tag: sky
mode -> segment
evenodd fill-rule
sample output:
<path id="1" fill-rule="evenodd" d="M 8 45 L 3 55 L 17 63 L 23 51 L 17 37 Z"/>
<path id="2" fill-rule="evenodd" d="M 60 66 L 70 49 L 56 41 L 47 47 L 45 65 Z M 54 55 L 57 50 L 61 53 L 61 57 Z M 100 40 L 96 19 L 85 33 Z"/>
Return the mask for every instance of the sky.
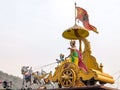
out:
<path id="1" fill-rule="evenodd" d="M 120 53 L 120 34 L 119 36 L 120 30 L 120 22 L 119 24 L 120 18 L 120 0 L 0 0 L 0 70 L 12 75 L 19 76 L 21 77 L 21 67 L 26 65 L 27 66 L 32 66 L 34 70 L 40 70 L 42 65 L 43 66 L 47 66 L 43 68 L 46 70 L 53 70 L 53 68 L 58 64 L 50 65 L 48 64 L 54 63 L 57 58 L 59 58 L 59 54 L 62 53 L 66 56 L 69 55 L 69 50 L 67 49 L 69 46 L 69 40 L 65 39 L 62 37 L 62 33 L 67 29 L 73 26 L 75 23 L 74 18 L 75 20 L 75 7 L 74 3 L 76 2 L 78 6 L 83 8 L 87 11 L 89 15 L 89 19 L 90 23 L 96 27 L 99 33 L 100 34 L 97 34 L 91 31 L 89 32 L 90 34 L 87 38 L 90 43 L 91 47 L 92 54 L 97 60 L 98 64 L 102 63 L 104 67 L 103 68 L 104 72 L 113 75 L 118 72 L 120 71 L 120 65 L 119 61 L 120 57 L 119 51 Z M 83 26 L 82 23 L 79 23 L 79 26 Z"/>

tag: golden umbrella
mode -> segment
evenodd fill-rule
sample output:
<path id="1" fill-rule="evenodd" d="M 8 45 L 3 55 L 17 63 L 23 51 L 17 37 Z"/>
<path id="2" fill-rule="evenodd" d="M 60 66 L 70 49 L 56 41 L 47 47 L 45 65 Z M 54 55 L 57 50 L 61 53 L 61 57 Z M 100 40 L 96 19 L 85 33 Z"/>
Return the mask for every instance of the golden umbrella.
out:
<path id="1" fill-rule="evenodd" d="M 80 38 L 80 37 L 84 37 L 84 38 L 88 36 L 89 36 L 89 32 L 84 28 L 77 25 L 74 25 L 74 26 L 64 31 L 62 35 L 64 38 L 72 40 L 70 39 L 75 40 L 76 40 Z"/>
<path id="2" fill-rule="evenodd" d="M 84 28 L 75 24 L 74 26 L 64 31 L 62 35 L 64 38 L 71 40 L 79 40 L 80 46 L 79 44 L 79 49 L 81 52 L 81 38 L 87 38 L 85 37 L 89 36 L 89 32 Z"/>

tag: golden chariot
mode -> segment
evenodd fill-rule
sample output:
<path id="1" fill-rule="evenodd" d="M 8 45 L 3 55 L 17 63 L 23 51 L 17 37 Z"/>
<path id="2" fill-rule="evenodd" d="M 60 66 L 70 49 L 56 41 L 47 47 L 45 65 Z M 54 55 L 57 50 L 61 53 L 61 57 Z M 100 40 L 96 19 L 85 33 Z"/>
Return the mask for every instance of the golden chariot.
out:
<path id="1" fill-rule="evenodd" d="M 51 82 L 58 83 L 59 88 L 65 88 L 76 87 L 89 86 L 98 84 L 103 85 L 107 83 L 113 84 L 114 82 L 114 81 L 113 77 L 108 74 L 103 72 L 103 66 L 100 62 L 100 64 L 98 64 L 96 58 L 90 54 L 92 53 L 91 50 L 90 43 L 87 39 L 88 35 L 89 37 L 89 31 L 84 28 L 80 26 L 78 26 L 75 22 L 75 25 L 69 28 L 62 33 L 62 35 L 65 39 L 72 40 L 78 40 L 79 42 L 79 51 L 83 53 L 82 54 L 83 58 L 82 57 L 83 62 L 88 69 L 88 71 L 86 72 L 82 69 L 80 68 L 75 64 L 68 59 L 70 58 L 66 58 L 57 65 L 57 67 L 55 67 L 55 70 L 53 74 L 52 75 L 52 71 L 45 79 L 44 77 L 48 74 L 44 74 L 43 76 L 39 76 L 34 73 L 32 75 L 39 80 L 43 78 L 44 78 L 45 81 L 46 82 L 53 81 Z"/>
<path id="2" fill-rule="evenodd" d="M 55 81 L 53 82 L 58 82 L 61 87 L 69 87 L 67 88 L 74 87 L 79 87 L 83 86 L 94 85 L 98 82 L 103 85 L 104 84 L 108 83 L 113 84 L 114 82 L 114 81 L 113 77 L 108 74 L 103 72 L 103 66 L 102 64 L 98 64 L 95 57 L 91 55 L 91 52 L 90 43 L 86 38 L 89 34 L 89 32 L 85 29 L 77 25 L 74 25 L 74 26 L 64 31 L 62 35 L 64 38 L 72 40 L 78 40 L 79 42 L 79 50 L 82 51 L 83 59 L 84 64 L 85 64 L 88 69 L 88 72 L 85 72 L 85 71 L 81 69 L 76 65 L 68 59 L 65 60 L 60 63 L 55 69 L 54 75 L 48 78 L 50 80 Z M 83 49 L 81 44 L 83 43 L 84 45 L 84 49 Z"/>

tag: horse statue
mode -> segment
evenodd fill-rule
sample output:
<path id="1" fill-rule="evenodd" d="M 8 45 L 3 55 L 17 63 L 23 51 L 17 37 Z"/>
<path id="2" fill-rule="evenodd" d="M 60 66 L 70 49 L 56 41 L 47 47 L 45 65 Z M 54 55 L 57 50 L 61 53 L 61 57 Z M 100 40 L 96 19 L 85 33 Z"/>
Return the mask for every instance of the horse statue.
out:
<path id="1" fill-rule="evenodd" d="M 40 85 L 38 90 L 42 88 L 43 89 L 48 89 L 47 85 L 49 84 L 49 85 L 53 87 L 51 88 L 55 88 L 55 85 L 54 84 L 50 79 L 52 75 L 52 72 L 48 73 L 42 70 L 40 71 L 42 72 L 37 71 L 36 73 L 33 73 L 34 78 L 39 81 Z"/>
<path id="2" fill-rule="evenodd" d="M 51 73 L 46 73 L 45 71 L 41 70 L 41 72 L 38 71 L 34 72 L 32 71 L 32 67 L 29 68 L 29 66 L 23 66 L 21 69 L 21 73 L 23 76 L 22 90 L 26 89 L 26 88 L 31 90 L 32 88 L 30 87 L 34 84 L 37 84 L 39 89 L 40 88 L 46 89 L 47 88 L 46 85 L 49 84 L 52 86 L 53 89 L 55 87 L 53 82 L 49 80 L 48 81 L 48 77 L 52 76 L 51 75 Z"/>
<path id="3" fill-rule="evenodd" d="M 39 84 L 39 82 L 33 77 L 32 72 L 33 74 L 32 67 L 29 68 L 29 66 L 23 66 L 21 69 L 21 73 L 23 76 L 23 77 L 22 89 L 27 89 L 25 88 L 29 89 L 33 89 L 31 87 L 32 84 Z"/>

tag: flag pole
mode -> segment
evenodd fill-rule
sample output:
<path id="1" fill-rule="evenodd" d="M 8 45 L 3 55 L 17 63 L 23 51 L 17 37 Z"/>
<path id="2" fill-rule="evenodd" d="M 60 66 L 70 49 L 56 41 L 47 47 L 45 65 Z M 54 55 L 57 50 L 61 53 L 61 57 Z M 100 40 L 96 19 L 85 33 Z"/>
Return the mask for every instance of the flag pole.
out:
<path id="1" fill-rule="evenodd" d="M 80 36 L 79 39 L 79 51 L 82 52 L 82 42 Z M 75 4 L 75 25 L 77 25 L 76 22 L 76 1 Z"/>
<path id="2" fill-rule="evenodd" d="M 76 1 L 75 3 L 75 26 L 76 24 Z"/>

